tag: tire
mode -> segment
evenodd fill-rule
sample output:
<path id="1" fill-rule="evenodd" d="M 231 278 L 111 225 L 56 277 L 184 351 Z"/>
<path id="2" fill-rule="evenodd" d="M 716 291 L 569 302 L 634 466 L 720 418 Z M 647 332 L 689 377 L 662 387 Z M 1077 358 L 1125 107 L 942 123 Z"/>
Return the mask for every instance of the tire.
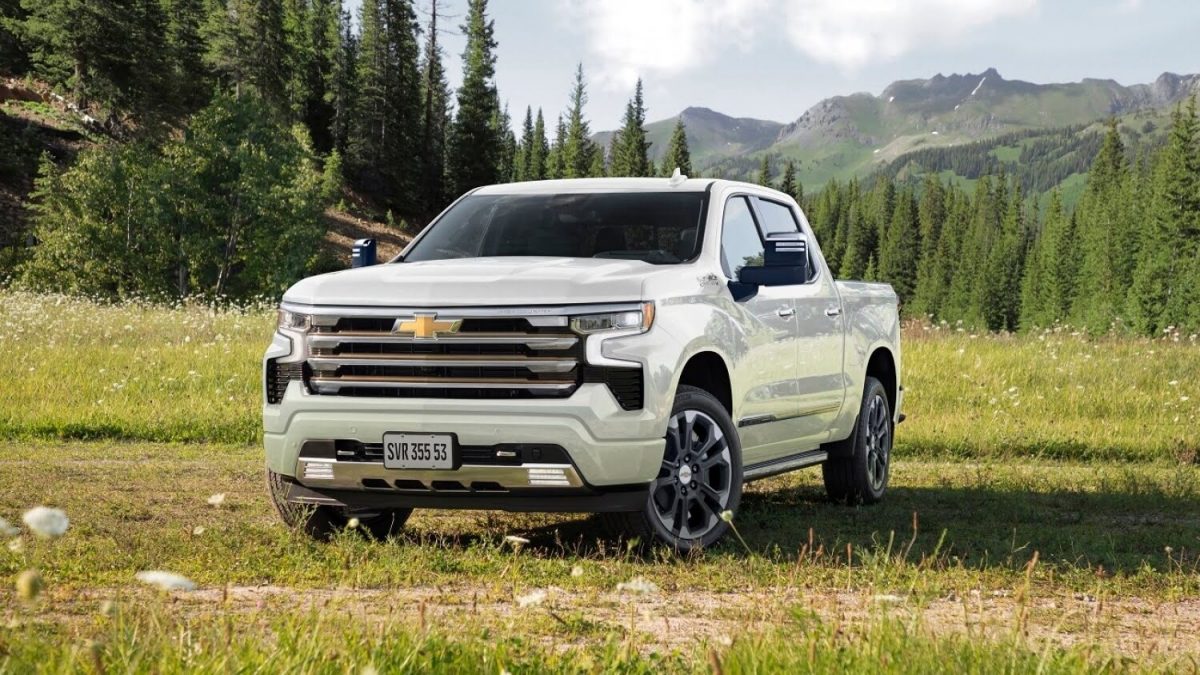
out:
<path id="1" fill-rule="evenodd" d="M 286 501 L 290 479 L 267 469 L 268 491 L 275 509 L 283 522 L 292 529 L 300 531 L 317 540 L 325 541 L 346 528 L 351 516 L 342 509 L 332 506 L 300 504 Z M 384 540 L 399 533 L 412 513 L 412 509 L 388 509 L 368 516 L 359 516 L 359 531 L 371 539 Z"/>
<path id="2" fill-rule="evenodd" d="M 606 514 L 610 526 L 646 544 L 655 543 L 663 544 L 679 553 L 687 553 L 713 545 L 729 531 L 730 524 L 720 516 L 725 511 L 737 511 L 742 493 L 743 475 L 740 441 L 729 414 L 716 398 L 703 390 L 683 384 L 676 395 L 665 441 L 664 455 L 658 476 L 653 481 L 645 507 L 639 512 Z"/>
<path id="3" fill-rule="evenodd" d="M 829 498 L 834 501 L 853 505 L 877 503 L 883 498 L 890 474 L 890 462 L 894 430 L 892 413 L 885 388 L 877 378 L 867 376 L 854 434 L 845 443 L 845 453 L 827 460 L 822 466 L 824 482 Z"/>

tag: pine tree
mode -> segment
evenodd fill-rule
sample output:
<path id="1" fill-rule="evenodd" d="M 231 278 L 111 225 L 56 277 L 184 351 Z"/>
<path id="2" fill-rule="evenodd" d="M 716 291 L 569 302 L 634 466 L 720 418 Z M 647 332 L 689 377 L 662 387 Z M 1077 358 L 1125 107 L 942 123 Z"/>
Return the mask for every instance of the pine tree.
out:
<path id="1" fill-rule="evenodd" d="M 282 0 L 215 0 L 203 31 L 208 47 L 205 61 L 216 74 L 221 85 L 239 97 L 245 87 L 253 88 L 278 114 L 289 110 L 288 91 L 289 65 L 292 59 L 285 31 L 284 7 Z"/>
<path id="2" fill-rule="evenodd" d="M 1003 179 L 995 180 L 988 176 L 983 176 L 977 181 L 974 195 L 970 203 L 970 218 L 960 242 L 960 257 L 951 273 L 950 283 L 943 307 L 943 316 L 956 318 L 969 326 L 980 328 L 987 327 L 983 306 L 985 293 L 985 276 L 989 252 L 998 238 L 1002 209 L 999 205 L 1004 203 L 1004 191 L 1000 186 Z"/>
<path id="3" fill-rule="evenodd" d="M 590 128 L 583 111 L 587 101 L 586 84 L 583 73 L 582 64 L 578 64 L 570 98 L 570 106 L 567 113 L 566 134 L 561 150 L 564 178 L 588 177 L 593 167 L 593 156 L 596 151 L 590 137 Z"/>
<path id="4" fill-rule="evenodd" d="M 499 177 L 500 139 L 492 124 L 499 114 L 499 99 L 495 84 L 495 54 L 494 23 L 487 16 L 487 0 L 469 0 L 467 22 L 462 28 L 468 42 L 463 55 L 464 72 L 463 83 L 457 94 L 457 112 L 451 130 L 447 169 L 455 191 L 460 194 L 479 186 L 497 182 Z"/>
<path id="5" fill-rule="evenodd" d="M 772 187 L 772 180 L 770 159 L 769 156 L 764 154 L 761 160 L 759 171 L 755 179 L 756 183 L 765 187 Z"/>
<path id="6" fill-rule="evenodd" d="M 935 174 L 928 174 L 923 181 L 918 209 L 920 249 L 917 265 L 917 281 L 911 306 L 911 316 L 926 316 L 933 313 L 933 300 L 935 256 L 946 216 L 946 190 Z"/>
<path id="7" fill-rule="evenodd" d="M 547 176 L 547 161 L 550 150 L 546 134 L 543 112 L 539 107 L 533 129 L 533 141 L 530 147 L 528 175 L 528 180 L 544 180 Z"/>
<path id="8" fill-rule="evenodd" d="M 1088 178 L 1088 186 L 1077 209 L 1082 258 L 1079 269 L 1078 290 L 1071 313 L 1071 321 L 1095 334 L 1108 331 L 1121 312 L 1132 275 L 1131 241 L 1133 229 L 1130 219 L 1128 163 L 1116 122 L 1112 120 L 1100 151 L 1093 163 Z"/>
<path id="9" fill-rule="evenodd" d="M 685 124 L 680 116 L 677 120 L 661 163 L 661 175 L 670 176 L 677 167 L 683 175 L 693 175 Z"/>
<path id="10" fill-rule="evenodd" d="M 645 113 L 642 82 L 640 78 L 637 82 L 634 96 L 627 104 L 622 127 L 613 138 L 611 162 L 611 175 L 616 176 L 641 177 L 651 175 L 649 156 L 650 143 L 646 140 Z"/>
<path id="11" fill-rule="evenodd" d="M 450 124 L 450 92 L 443 65 L 438 26 L 439 5 L 437 0 L 431 2 L 422 63 L 422 78 L 421 96 L 422 116 L 420 140 L 421 154 L 421 186 L 422 204 L 426 211 L 433 212 L 439 211 L 447 202 L 445 171 L 446 167 L 447 131 Z"/>
<path id="12" fill-rule="evenodd" d="M 530 180 L 531 168 L 531 153 L 535 144 L 534 137 L 534 128 L 532 108 L 528 105 L 522 126 L 521 133 L 516 152 L 514 180 L 518 182 Z"/>
<path id="13" fill-rule="evenodd" d="M 954 280 L 959 278 L 959 271 L 963 242 L 967 235 L 971 219 L 971 206 L 967 195 L 956 189 L 949 192 L 946 203 L 946 217 L 942 225 L 932 263 L 929 268 L 927 280 L 921 290 L 924 299 L 920 311 L 935 318 L 946 320 L 959 318 L 949 299 Z"/>
<path id="14" fill-rule="evenodd" d="M 799 189 L 796 177 L 795 164 L 793 160 L 788 160 L 785 165 L 785 169 L 781 183 L 779 187 L 780 191 L 796 199 L 798 203 L 803 199 L 803 193 Z"/>
<path id="15" fill-rule="evenodd" d="M 1075 234 L 1072 220 L 1065 211 L 1060 190 L 1054 190 L 1051 195 L 1042 229 L 1029 255 L 1022 284 L 1020 321 L 1021 327 L 1028 330 L 1040 327 L 1048 327 L 1068 316 L 1072 304 L 1077 264 Z"/>
<path id="16" fill-rule="evenodd" d="M 1200 328 L 1200 225 L 1200 122 L 1197 118 L 1196 102 L 1194 97 L 1186 106 L 1177 106 L 1172 116 L 1172 125 L 1166 146 L 1157 157 L 1148 224 L 1129 296 L 1129 306 L 1134 327 L 1141 332 L 1153 335 L 1171 327 L 1192 331 Z"/>
<path id="17" fill-rule="evenodd" d="M 185 115 L 198 110 L 206 104 L 211 96 L 212 80 L 203 60 L 207 48 L 201 31 L 206 19 L 205 0 L 166 0 L 169 18 L 166 37 L 172 68 L 173 95 L 178 114 Z"/>
<path id="18" fill-rule="evenodd" d="M 608 168 L 605 153 L 602 147 L 593 144 L 592 161 L 587 176 L 593 178 L 604 177 L 608 175 Z"/>
<path id="19" fill-rule="evenodd" d="M 1020 290 L 1026 246 L 1026 234 L 1021 191 L 1017 184 L 1008 202 L 1000 232 L 987 255 L 981 287 L 980 309 L 989 330 L 1015 330 L 1018 326 L 1020 306 Z"/>
<path id="20" fill-rule="evenodd" d="M 300 64 L 303 69 L 301 76 L 304 84 L 300 87 L 303 97 L 300 102 L 301 112 L 300 116 L 308 130 L 315 148 L 322 153 L 327 153 L 334 149 L 334 120 L 337 113 L 335 91 L 337 84 L 338 63 L 343 49 L 342 44 L 340 0 L 310 0 L 310 10 L 301 15 L 307 19 L 300 26 L 304 40 Z"/>
<path id="21" fill-rule="evenodd" d="M 494 132 L 497 136 L 500 149 L 497 171 L 499 182 L 511 182 L 516 171 L 516 163 L 517 141 L 511 127 L 511 117 L 508 111 L 507 104 L 493 122 Z"/>
<path id="22" fill-rule="evenodd" d="M 897 197 L 891 224 L 888 228 L 878 256 L 878 273 L 881 280 L 891 284 L 899 297 L 902 307 L 911 301 L 916 284 L 917 270 L 917 263 L 920 247 L 915 199 L 911 191 L 906 189 Z"/>
<path id="23" fill-rule="evenodd" d="M 344 158 L 347 154 L 357 103 L 357 78 L 358 38 L 353 31 L 351 18 L 348 12 L 339 12 L 338 29 L 340 34 L 339 47 L 333 66 L 332 81 L 330 92 L 333 115 L 331 122 L 331 137 L 334 150 Z"/>
<path id="24" fill-rule="evenodd" d="M 564 178 L 566 169 L 564 153 L 563 149 L 566 141 L 567 129 L 566 124 L 560 114 L 557 121 L 554 140 L 550 147 L 547 159 L 547 178 L 556 179 Z"/>

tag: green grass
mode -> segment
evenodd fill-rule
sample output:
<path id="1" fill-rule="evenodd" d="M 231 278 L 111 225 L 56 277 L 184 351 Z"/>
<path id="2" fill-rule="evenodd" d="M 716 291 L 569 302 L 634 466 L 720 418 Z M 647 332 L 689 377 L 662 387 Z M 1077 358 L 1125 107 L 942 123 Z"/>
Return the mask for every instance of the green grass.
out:
<path id="1" fill-rule="evenodd" d="M 1200 446 L 1200 383 L 1186 374 L 1200 371 L 1200 347 L 1195 340 L 1087 339 L 1064 330 L 1031 336 L 971 335 L 947 327 L 926 329 L 907 329 L 903 346 L 907 421 L 897 434 L 900 452 L 925 457 L 1037 457 L 1084 460 L 1169 461 L 1194 457 Z M 104 306 L 72 299 L 0 291 L 0 352 L 21 355 L 12 366 L 17 373 L 0 393 L 0 439 L 116 439 L 170 442 L 256 443 L 260 437 L 260 359 L 272 332 L 273 313 L 265 308 L 213 311 L 203 307 Z"/>
<path id="2" fill-rule="evenodd" d="M 1196 434 L 1200 348 L 1193 339 L 1090 339 L 1062 330 L 1027 336 L 978 336 L 946 326 L 906 328 L 904 359 L 907 421 L 900 427 L 889 497 L 872 508 L 829 505 L 815 470 L 751 484 L 734 521 L 741 537 L 684 560 L 603 534 L 595 517 L 418 510 L 399 539 L 373 543 L 351 532 L 317 544 L 285 529 L 272 512 L 263 487 L 259 426 L 259 359 L 273 328 L 268 308 L 214 311 L 201 307 L 104 306 L 71 299 L 0 292 L 0 351 L 20 357 L 0 398 L 0 517 L 15 523 L 25 509 L 40 503 L 65 509 L 73 524 L 66 538 L 47 542 L 22 535 L 22 551 L 0 551 L 0 672 L 88 670 L 98 660 L 108 672 L 222 671 L 378 672 L 703 672 L 759 672 L 792 671 L 981 672 L 1193 669 L 1200 654 L 1190 636 L 1200 629 L 1200 438 Z M 166 569 L 194 579 L 201 590 L 167 596 L 140 587 L 133 575 L 147 569 Z M 47 590 L 32 604 L 17 600 L 12 580 L 29 567 L 41 570 Z M 618 592 L 616 586 L 641 576 L 659 589 L 645 597 Z M 521 608 L 515 599 L 537 590 L 548 593 L 544 604 Z M 504 541 L 507 534 L 531 540 L 518 552 Z M 219 508 L 206 503 L 215 492 L 227 495 Z M 116 602 L 115 614 L 97 613 L 104 601 Z"/>

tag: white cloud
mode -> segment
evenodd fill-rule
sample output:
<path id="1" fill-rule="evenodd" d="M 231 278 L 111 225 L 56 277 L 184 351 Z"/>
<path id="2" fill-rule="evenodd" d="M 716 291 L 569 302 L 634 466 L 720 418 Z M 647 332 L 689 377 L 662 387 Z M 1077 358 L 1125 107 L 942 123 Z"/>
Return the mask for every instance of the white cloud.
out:
<path id="1" fill-rule="evenodd" d="M 706 65 L 730 49 L 745 50 L 773 35 L 785 34 L 795 49 L 817 61 L 851 69 L 891 60 L 925 45 L 949 43 L 969 39 L 971 31 L 999 19 L 1024 14 L 1035 7 L 1037 0 L 787 0 L 561 0 L 569 18 L 583 29 L 589 50 L 599 60 L 597 82 L 603 86 L 629 87 L 639 75 L 649 78 L 674 76 Z"/>
<path id="2" fill-rule="evenodd" d="M 969 39 L 971 31 L 999 19 L 1023 14 L 1034 8 L 1038 0 L 911 0 L 902 3 L 891 0 L 783 0 L 788 36 L 796 48 L 815 60 L 854 70 L 871 63 L 892 60 L 921 46 L 948 43 Z"/>
<path id="3" fill-rule="evenodd" d="M 718 57 L 728 48 L 747 48 L 755 28 L 754 23 L 763 19 L 763 12 L 776 0 L 588 0 L 564 5 L 571 19 L 580 23 L 586 33 L 589 49 L 599 60 L 598 84 L 612 87 L 631 87 L 638 77 L 672 76 L 703 65 Z"/>

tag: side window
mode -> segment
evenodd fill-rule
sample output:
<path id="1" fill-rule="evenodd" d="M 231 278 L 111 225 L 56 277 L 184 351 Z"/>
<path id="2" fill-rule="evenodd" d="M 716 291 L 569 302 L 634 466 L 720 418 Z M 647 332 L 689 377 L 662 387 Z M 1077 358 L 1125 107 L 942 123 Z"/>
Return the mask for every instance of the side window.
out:
<path id="1" fill-rule="evenodd" d="M 782 232 L 795 233 L 799 232 L 799 226 L 791 209 L 785 205 L 770 201 L 761 199 L 757 201 L 764 231 L 768 235 Z"/>
<path id="2" fill-rule="evenodd" d="M 763 229 L 768 235 L 781 232 L 796 233 L 801 231 L 794 212 L 789 206 L 779 203 L 758 198 L 757 205 L 759 214 L 762 219 Z M 808 278 L 810 281 L 818 275 L 812 252 L 810 241 L 808 266 L 809 270 Z"/>
<path id="3" fill-rule="evenodd" d="M 746 198 L 742 197 L 734 197 L 726 202 L 722 231 L 722 259 L 724 270 L 728 278 L 735 279 L 741 268 L 747 265 L 762 265 L 764 253 L 762 240 Z"/>

